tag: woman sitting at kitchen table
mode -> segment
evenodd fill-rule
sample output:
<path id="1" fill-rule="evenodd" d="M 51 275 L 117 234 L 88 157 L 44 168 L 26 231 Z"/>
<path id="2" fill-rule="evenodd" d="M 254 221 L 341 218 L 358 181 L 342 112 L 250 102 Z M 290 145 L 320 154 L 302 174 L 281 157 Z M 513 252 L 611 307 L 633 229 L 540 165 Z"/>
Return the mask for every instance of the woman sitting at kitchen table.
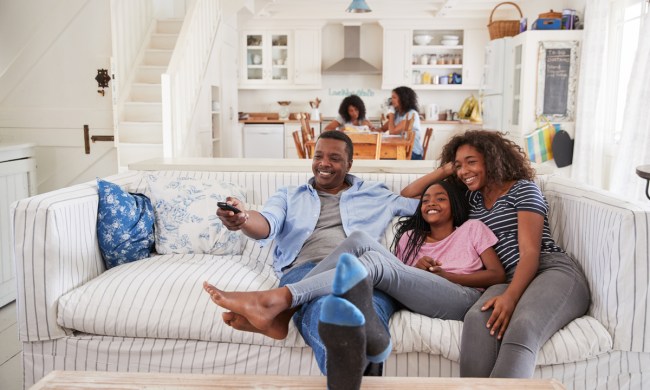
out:
<path id="1" fill-rule="evenodd" d="M 418 109 L 417 94 L 410 88 L 403 85 L 392 90 L 391 99 L 391 110 L 388 114 L 387 121 L 382 124 L 381 131 L 387 131 L 391 134 L 401 134 L 408 130 L 406 127 L 406 119 L 414 118 L 411 130 L 415 132 L 415 138 L 412 150 L 411 160 L 422 160 L 423 153 L 422 138 L 422 133 Z"/>
<path id="2" fill-rule="evenodd" d="M 355 95 L 350 95 L 343 99 L 339 107 L 338 113 L 338 117 L 327 125 L 324 130 L 335 130 L 337 129 L 345 131 L 374 131 L 375 129 L 373 125 L 367 120 L 365 104 L 359 96 Z"/>

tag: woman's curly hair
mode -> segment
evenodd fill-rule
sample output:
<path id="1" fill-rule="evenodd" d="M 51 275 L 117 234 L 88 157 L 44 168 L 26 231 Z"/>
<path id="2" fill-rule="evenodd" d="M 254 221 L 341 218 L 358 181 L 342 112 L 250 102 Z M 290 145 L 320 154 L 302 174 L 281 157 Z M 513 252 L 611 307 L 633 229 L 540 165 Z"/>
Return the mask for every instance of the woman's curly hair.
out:
<path id="1" fill-rule="evenodd" d="M 493 182 L 499 184 L 509 181 L 525 179 L 526 180 L 531 180 L 535 177 L 535 172 L 522 148 L 518 145 L 505 137 L 505 133 L 495 131 L 481 130 L 469 130 L 464 133 L 456 135 L 449 140 L 443 148 L 441 155 L 441 166 L 449 162 L 454 163 L 458 148 L 464 145 L 470 145 L 479 151 L 483 156 L 485 163 L 488 182 Z M 454 179 L 460 182 L 457 177 L 453 174 Z"/>
<path id="2" fill-rule="evenodd" d="M 344 119 L 346 123 L 351 122 L 351 118 L 348 112 L 349 106 L 353 106 L 359 111 L 359 115 L 358 120 L 362 121 L 366 119 L 366 110 L 365 105 L 363 101 L 359 96 L 355 95 L 349 95 L 340 103 L 338 114 Z"/>
<path id="3" fill-rule="evenodd" d="M 401 86 L 394 89 L 393 90 L 399 99 L 400 105 L 400 110 L 399 114 L 403 115 L 411 110 L 419 111 L 417 95 L 414 90 L 405 86 Z"/>

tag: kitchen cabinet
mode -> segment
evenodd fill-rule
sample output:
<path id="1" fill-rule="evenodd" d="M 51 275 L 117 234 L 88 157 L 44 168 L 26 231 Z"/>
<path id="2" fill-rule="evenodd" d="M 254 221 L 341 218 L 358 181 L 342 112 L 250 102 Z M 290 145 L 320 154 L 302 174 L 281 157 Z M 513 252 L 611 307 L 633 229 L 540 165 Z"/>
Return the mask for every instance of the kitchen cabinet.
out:
<path id="1" fill-rule="evenodd" d="M 244 89 L 264 89 L 281 87 L 291 89 L 321 88 L 321 24 L 294 26 L 286 31 L 266 30 L 246 30 L 242 37 L 242 53 L 241 57 L 242 69 L 240 73 L 239 88 Z"/>
<path id="2" fill-rule="evenodd" d="M 289 84 L 291 81 L 291 69 L 293 62 L 291 55 L 291 34 L 286 31 L 248 31 L 243 33 L 242 42 L 242 65 L 241 84 L 246 85 L 276 85 Z"/>
<path id="3" fill-rule="evenodd" d="M 429 147 L 426 156 L 426 160 L 438 160 L 444 146 L 453 136 L 464 133 L 466 131 L 472 129 L 480 129 L 482 128 L 481 124 L 467 123 L 462 123 L 454 121 L 422 121 L 421 124 L 422 129 L 430 128 L 434 129 L 429 143 Z"/>
<path id="4" fill-rule="evenodd" d="M 210 91 L 210 126 L 208 151 L 207 155 L 213 157 L 241 157 L 242 139 L 242 131 L 236 131 L 238 124 L 237 106 L 238 100 L 237 80 L 233 75 L 237 73 L 239 62 L 239 49 L 237 45 L 240 35 L 230 22 L 226 21 L 222 24 L 218 36 L 219 41 L 217 61 L 213 64 L 217 67 Z M 229 58 L 229 61 L 222 61 L 221 58 Z"/>
<path id="5" fill-rule="evenodd" d="M 382 88 L 391 89 L 401 85 L 408 85 L 414 89 L 451 90 L 458 90 L 479 89 L 483 65 L 483 56 L 482 49 L 488 39 L 485 29 L 413 29 L 384 27 L 384 48 Z M 454 84 L 449 77 L 455 73 L 462 78 L 460 84 Z M 419 36 L 427 36 L 431 37 L 430 41 L 417 41 Z M 457 37 L 456 43 L 449 36 Z"/>
<path id="6" fill-rule="evenodd" d="M 0 308 L 16 299 L 16 283 L 14 261 L 13 262 L 11 229 L 10 206 L 15 201 L 34 195 L 36 188 L 36 164 L 34 156 L 34 144 L 0 144 L 0 188 L 3 188 L 0 192 Z"/>
<path id="7" fill-rule="evenodd" d="M 284 134 L 285 138 L 284 145 L 284 158 L 299 158 L 297 152 L 292 134 L 294 131 L 298 131 L 298 134 L 301 134 L 301 125 L 299 121 L 294 122 L 284 122 Z"/>
<path id="8" fill-rule="evenodd" d="M 294 31 L 294 46 L 292 52 L 296 54 L 290 56 L 294 58 L 294 74 L 293 81 L 295 85 L 307 86 L 311 85 L 319 89 L 321 84 L 321 35 L 320 30 L 312 29 L 298 29 Z"/>
<path id="9" fill-rule="evenodd" d="M 390 89 L 403 85 L 412 85 L 410 61 L 411 61 L 411 50 L 412 30 L 408 29 L 392 29 L 384 28 L 383 68 L 382 89 Z"/>
<path id="10" fill-rule="evenodd" d="M 507 41 L 506 50 L 506 66 L 504 98 L 504 126 L 511 139 L 517 143 L 523 146 L 523 138 L 537 128 L 538 85 L 540 74 L 540 70 L 538 65 L 541 43 L 556 43 L 576 41 L 580 42 L 582 38 L 582 30 L 562 30 L 551 31 L 545 30 L 534 30 L 522 33 Z M 572 135 L 576 119 L 560 121 L 561 127 Z M 574 85 L 577 80 L 573 80 Z"/>

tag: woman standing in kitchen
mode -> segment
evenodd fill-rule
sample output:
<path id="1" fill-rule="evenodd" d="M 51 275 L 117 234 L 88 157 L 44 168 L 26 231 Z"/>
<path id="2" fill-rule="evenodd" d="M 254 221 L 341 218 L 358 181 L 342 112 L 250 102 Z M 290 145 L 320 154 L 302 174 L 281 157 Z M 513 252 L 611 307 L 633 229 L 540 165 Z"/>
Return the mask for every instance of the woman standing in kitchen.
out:
<path id="1" fill-rule="evenodd" d="M 407 123 L 406 119 L 413 119 L 412 130 L 415 134 L 414 144 L 413 144 L 411 160 L 422 160 L 423 152 L 422 139 L 423 139 L 418 109 L 417 94 L 410 88 L 403 85 L 392 90 L 391 97 L 391 106 L 392 110 L 388 113 L 388 117 L 386 122 L 382 124 L 381 131 L 387 131 L 391 134 L 401 134 L 407 131 L 406 125 Z"/>
<path id="2" fill-rule="evenodd" d="M 356 130 L 375 131 L 374 127 L 366 117 L 366 109 L 363 101 L 358 95 L 350 95 L 343 99 L 339 107 L 338 113 L 338 117 L 327 125 L 324 130 L 349 130 L 356 131 Z"/>
<path id="3" fill-rule="evenodd" d="M 549 206 L 539 187 L 533 181 L 534 171 L 521 148 L 498 132 L 475 130 L 454 136 L 442 149 L 441 167 L 413 182 L 402 190 L 402 196 L 415 197 L 429 184 L 451 176 L 468 188 L 466 193 L 470 206 L 470 219 L 478 219 L 484 222 L 498 238 L 495 249 L 506 272 L 506 283 L 491 286 L 465 315 L 461 341 L 460 374 L 465 377 L 531 378 L 534 372 L 538 353 L 543 344 L 557 331 L 586 312 L 590 303 L 590 291 L 585 277 L 579 266 L 552 238 L 548 221 Z"/>

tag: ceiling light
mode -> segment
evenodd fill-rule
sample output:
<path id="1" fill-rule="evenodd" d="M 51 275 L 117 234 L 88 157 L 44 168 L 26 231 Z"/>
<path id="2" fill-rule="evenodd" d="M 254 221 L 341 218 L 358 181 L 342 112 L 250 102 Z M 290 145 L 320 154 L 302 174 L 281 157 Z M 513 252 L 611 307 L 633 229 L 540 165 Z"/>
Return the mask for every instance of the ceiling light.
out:
<path id="1" fill-rule="evenodd" d="M 346 12 L 355 13 L 364 13 L 371 12 L 371 10 L 364 0 L 353 0 L 350 5 L 346 10 Z"/>

